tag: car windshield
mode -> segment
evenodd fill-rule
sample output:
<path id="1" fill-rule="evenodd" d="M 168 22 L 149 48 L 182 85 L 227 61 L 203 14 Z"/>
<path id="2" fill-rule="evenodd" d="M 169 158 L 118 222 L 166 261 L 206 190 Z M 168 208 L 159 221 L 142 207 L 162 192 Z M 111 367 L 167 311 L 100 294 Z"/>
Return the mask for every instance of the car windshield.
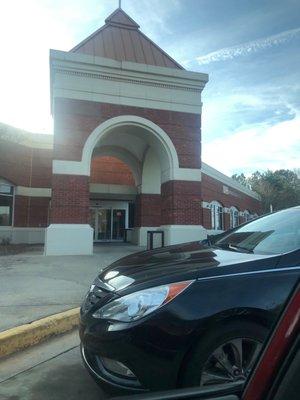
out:
<path id="1" fill-rule="evenodd" d="M 300 207 L 285 210 L 272 214 L 263 217 L 253 221 L 227 234 L 225 233 L 220 239 L 215 241 L 214 244 L 217 247 L 223 248 L 234 251 L 247 252 L 257 254 L 281 254 L 300 249 Z"/>

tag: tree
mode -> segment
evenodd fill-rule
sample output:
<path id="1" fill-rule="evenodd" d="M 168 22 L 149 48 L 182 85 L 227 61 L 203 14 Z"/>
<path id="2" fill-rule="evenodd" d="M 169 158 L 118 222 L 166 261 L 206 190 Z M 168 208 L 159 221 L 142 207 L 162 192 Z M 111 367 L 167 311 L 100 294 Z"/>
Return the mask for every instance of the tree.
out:
<path id="1" fill-rule="evenodd" d="M 243 174 L 238 175 L 236 174 L 231 177 L 244 185 L 249 187 L 260 195 L 262 200 L 262 207 L 264 212 L 269 212 L 271 204 L 274 211 L 298 205 L 300 205 L 300 178 L 297 170 L 294 171 L 282 169 L 280 170 L 272 171 L 268 170 L 264 172 L 255 171 L 251 176 L 247 177 Z"/>
<path id="2" fill-rule="evenodd" d="M 245 186 L 246 186 L 250 185 L 247 183 L 247 179 L 245 175 L 243 174 L 245 173 L 240 173 L 242 174 L 236 174 L 232 175 L 232 178 L 240 183 Z"/>

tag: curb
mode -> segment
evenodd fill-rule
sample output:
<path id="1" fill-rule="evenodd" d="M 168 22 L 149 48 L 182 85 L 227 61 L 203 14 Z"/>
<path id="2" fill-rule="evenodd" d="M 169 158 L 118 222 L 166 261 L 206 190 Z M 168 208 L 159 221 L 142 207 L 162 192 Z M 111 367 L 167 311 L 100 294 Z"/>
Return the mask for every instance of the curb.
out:
<path id="1" fill-rule="evenodd" d="M 79 307 L 78 307 L 34 321 L 30 323 L 12 328 L 6 331 L 0 332 L 0 358 L 7 356 L 19 350 L 21 350 L 39 343 L 51 337 L 71 330 L 79 324 Z"/>

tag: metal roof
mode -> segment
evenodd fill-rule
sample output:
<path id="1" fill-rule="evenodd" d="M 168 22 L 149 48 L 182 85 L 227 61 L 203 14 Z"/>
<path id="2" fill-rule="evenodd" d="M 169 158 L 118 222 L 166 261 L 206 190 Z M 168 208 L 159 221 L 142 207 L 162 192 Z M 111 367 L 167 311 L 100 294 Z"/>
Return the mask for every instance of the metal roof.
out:
<path id="1" fill-rule="evenodd" d="M 72 49 L 69 51 L 80 53 L 109 58 L 120 61 L 130 61 L 145 64 L 172 68 L 183 69 L 183 67 L 174 60 L 158 46 L 139 30 L 139 25 L 120 8 L 117 8 L 105 21 L 105 25 L 96 31 Z"/>

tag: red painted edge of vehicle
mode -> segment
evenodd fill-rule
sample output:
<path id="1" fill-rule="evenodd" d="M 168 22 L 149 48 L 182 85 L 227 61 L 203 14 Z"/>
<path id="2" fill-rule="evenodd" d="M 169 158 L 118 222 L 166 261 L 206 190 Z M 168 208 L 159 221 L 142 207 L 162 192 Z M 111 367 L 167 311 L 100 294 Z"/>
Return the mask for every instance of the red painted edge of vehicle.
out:
<path id="1" fill-rule="evenodd" d="M 265 400 L 268 392 L 274 380 L 276 374 L 289 349 L 295 338 L 299 333 L 300 329 L 300 286 L 299 283 L 297 288 L 289 302 L 281 319 L 263 354 L 259 363 L 246 388 L 242 400 Z"/>

